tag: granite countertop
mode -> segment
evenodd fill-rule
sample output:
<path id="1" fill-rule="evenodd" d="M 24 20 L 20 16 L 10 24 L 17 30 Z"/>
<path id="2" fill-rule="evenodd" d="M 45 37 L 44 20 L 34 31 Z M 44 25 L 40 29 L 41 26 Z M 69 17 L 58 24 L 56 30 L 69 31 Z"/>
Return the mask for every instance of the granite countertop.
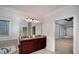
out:
<path id="1" fill-rule="evenodd" d="M 47 38 L 44 36 L 40 36 L 42 37 L 36 37 L 28 38 L 24 38 L 20 39 L 20 41 L 29 40 L 37 39 L 42 38 Z"/>

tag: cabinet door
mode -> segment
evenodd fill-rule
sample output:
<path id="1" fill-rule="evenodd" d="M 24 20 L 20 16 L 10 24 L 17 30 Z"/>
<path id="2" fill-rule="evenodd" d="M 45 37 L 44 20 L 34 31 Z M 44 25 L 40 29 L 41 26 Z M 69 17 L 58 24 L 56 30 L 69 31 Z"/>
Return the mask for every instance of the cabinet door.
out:
<path id="1" fill-rule="evenodd" d="M 34 40 L 34 41 L 33 45 L 34 43 L 34 48 L 33 46 L 34 50 L 39 50 L 46 47 L 46 39 L 38 39 Z"/>
<path id="2" fill-rule="evenodd" d="M 23 45 L 22 48 L 22 53 L 31 53 L 32 51 L 32 46 L 30 45 Z"/>
<path id="3" fill-rule="evenodd" d="M 34 45 L 33 48 L 34 52 L 35 51 L 39 50 L 39 39 L 34 39 L 36 40 L 32 40 L 34 41 L 33 44 Z"/>
<path id="4" fill-rule="evenodd" d="M 23 42 L 22 43 L 22 53 L 31 53 L 33 49 L 33 42 L 31 41 L 25 41 Z"/>
<path id="5" fill-rule="evenodd" d="M 46 40 L 44 39 L 40 39 L 38 42 L 38 46 L 40 49 L 45 48 L 46 44 Z"/>
<path id="6" fill-rule="evenodd" d="M 42 39 L 41 42 L 41 47 L 44 48 L 46 47 L 46 39 Z"/>

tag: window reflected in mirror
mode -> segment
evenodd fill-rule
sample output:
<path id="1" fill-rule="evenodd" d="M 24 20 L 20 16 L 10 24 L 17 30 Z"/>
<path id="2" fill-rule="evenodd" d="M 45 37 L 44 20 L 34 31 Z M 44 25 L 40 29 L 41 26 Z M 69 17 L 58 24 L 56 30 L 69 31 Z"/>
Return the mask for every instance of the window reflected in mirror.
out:
<path id="1" fill-rule="evenodd" d="M 36 27 L 34 25 L 32 28 L 32 35 L 35 35 L 36 33 Z"/>
<path id="2" fill-rule="evenodd" d="M 23 31 L 23 36 L 26 36 L 27 34 L 27 27 L 23 27 L 22 33 Z"/>

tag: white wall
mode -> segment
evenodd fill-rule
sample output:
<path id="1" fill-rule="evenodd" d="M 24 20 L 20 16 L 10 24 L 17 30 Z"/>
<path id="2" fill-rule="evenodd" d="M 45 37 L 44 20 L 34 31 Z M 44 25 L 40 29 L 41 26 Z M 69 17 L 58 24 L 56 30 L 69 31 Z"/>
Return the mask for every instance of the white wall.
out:
<path id="1" fill-rule="evenodd" d="M 55 20 L 60 20 L 65 18 L 72 17 L 73 16 L 74 17 L 74 20 L 77 20 L 73 22 L 75 22 L 78 23 L 78 24 L 74 24 L 75 27 L 77 25 L 78 26 L 79 25 L 79 22 L 78 19 L 76 19 L 76 17 L 78 12 L 77 12 L 78 10 L 77 9 L 78 7 L 77 6 L 66 6 L 59 9 L 47 15 L 43 18 L 44 19 L 44 23 L 43 23 L 43 34 L 47 35 L 48 39 L 47 39 L 47 49 L 51 50 L 52 51 L 55 52 Z M 73 48 L 74 50 L 73 51 L 75 53 L 79 52 L 79 50 L 76 50 L 78 48 L 79 49 L 79 46 L 78 45 L 79 45 L 79 40 L 77 39 L 78 37 L 76 39 L 73 39 L 74 40 L 73 45 L 74 45 L 74 47 Z M 76 32 L 78 34 L 79 30 L 77 30 L 77 32 Z M 74 42 L 77 40 L 77 43 Z M 77 29 L 79 29 L 79 27 L 78 28 L 76 27 Z M 75 47 L 75 46 L 78 46 L 78 47 Z M 77 21 L 77 22 L 76 21 Z M 75 31 L 75 30 L 74 30 Z M 76 35 L 76 34 L 75 35 Z M 77 35 L 78 36 L 78 35 Z M 74 36 L 75 37 L 75 36 Z"/>
<path id="2" fill-rule="evenodd" d="M 54 51 L 55 45 L 54 36 L 55 38 L 54 32 L 55 34 L 55 29 L 54 31 L 55 26 L 54 22 L 51 22 L 52 18 L 51 20 L 43 23 L 42 30 L 42 34 L 46 35 L 47 37 L 47 39 L 46 48 L 51 51 Z"/>
<path id="3" fill-rule="evenodd" d="M 79 13 L 78 13 L 74 21 L 74 32 L 75 32 L 74 37 L 75 41 L 74 39 L 74 53 L 75 53 L 79 54 Z M 79 12 L 79 9 L 78 10 Z"/>
<path id="4" fill-rule="evenodd" d="M 19 26 L 20 20 L 24 18 L 26 16 L 24 14 L 18 11 L 12 9 L 0 7 L 0 18 L 2 18 L 9 19 L 11 23 L 10 30 L 11 30 L 10 33 L 9 37 L 0 37 L 0 41 L 3 40 L 8 40 L 15 39 L 19 39 Z"/>

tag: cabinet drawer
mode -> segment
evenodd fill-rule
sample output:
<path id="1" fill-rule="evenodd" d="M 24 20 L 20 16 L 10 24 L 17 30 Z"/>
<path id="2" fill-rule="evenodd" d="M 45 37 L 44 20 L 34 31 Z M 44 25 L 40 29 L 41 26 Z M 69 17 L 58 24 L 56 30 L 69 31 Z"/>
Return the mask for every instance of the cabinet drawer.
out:
<path id="1" fill-rule="evenodd" d="M 33 44 L 33 41 L 29 40 L 30 41 L 23 41 L 22 40 L 21 45 L 28 45 L 31 44 L 29 45 Z"/>

